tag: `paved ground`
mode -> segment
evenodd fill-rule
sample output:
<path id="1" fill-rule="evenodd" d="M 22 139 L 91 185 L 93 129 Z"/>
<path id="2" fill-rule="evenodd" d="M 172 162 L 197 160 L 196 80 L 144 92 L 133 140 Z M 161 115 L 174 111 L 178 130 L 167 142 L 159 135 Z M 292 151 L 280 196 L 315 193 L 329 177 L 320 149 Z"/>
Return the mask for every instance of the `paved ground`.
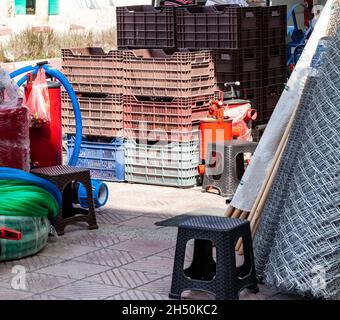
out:
<path id="1" fill-rule="evenodd" d="M 97 212 L 98 230 L 89 231 L 83 224 L 69 226 L 64 236 L 49 242 L 45 249 L 35 256 L 20 260 L 0 264 L 0 298 L 5 299 L 114 299 L 132 299 L 136 300 L 167 299 L 170 287 L 177 228 L 155 227 L 155 222 L 177 214 L 196 213 L 223 215 L 225 204 L 223 198 L 213 194 L 201 193 L 199 188 L 185 190 L 172 188 L 125 184 L 110 184 L 110 203 L 106 208 Z M 261 285 L 259 294 L 255 295 L 244 290 L 241 294 L 240 299 L 296 299 L 282 294 Z M 11 268 L 17 265 L 23 265 L 27 271 L 26 280 L 27 286 L 26 290 L 13 290 L 12 285 L 16 282 Z M 182 296 L 191 299 L 207 299 L 212 297 L 198 293 L 186 292 Z M 192 249 L 188 247 L 188 264 Z"/>

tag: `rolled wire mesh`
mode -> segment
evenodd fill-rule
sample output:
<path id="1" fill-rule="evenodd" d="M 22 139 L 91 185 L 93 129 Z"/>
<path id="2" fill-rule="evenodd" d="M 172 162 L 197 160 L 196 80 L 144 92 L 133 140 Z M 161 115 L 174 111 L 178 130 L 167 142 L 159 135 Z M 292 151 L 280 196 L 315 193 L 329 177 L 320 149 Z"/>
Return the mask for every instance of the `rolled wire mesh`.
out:
<path id="1" fill-rule="evenodd" d="M 340 36 L 339 29 L 328 44 L 326 53 L 322 56 L 323 61 L 316 77 L 309 78 L 305 87 L 279 168 L 268 196 L 254 244 L 255 259 L 257 272 L 268 285 L 274 286 L 284 291 L 324 298 L 340 298 L 340 197 L 339 186 L 340 164 L 340 145 L 339 141 L 340 121 Z"/>

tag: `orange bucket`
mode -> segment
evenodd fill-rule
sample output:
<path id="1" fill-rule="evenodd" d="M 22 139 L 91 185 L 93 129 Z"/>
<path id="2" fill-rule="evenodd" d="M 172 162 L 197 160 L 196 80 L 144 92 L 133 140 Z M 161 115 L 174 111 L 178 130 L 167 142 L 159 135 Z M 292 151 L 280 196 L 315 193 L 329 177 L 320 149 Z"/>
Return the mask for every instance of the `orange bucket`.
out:
<path id="1" fill-rule="evenodd" d="M 226 119 L 222 122 L 215 119 L 208 118 L 201 120 L 200 124 L 201 158 L 203 160 L 205 160 L 207 151 L 208 143 L 221 142 L 233 139 L 232 124 L 232 120 L 228 120 Z"/>

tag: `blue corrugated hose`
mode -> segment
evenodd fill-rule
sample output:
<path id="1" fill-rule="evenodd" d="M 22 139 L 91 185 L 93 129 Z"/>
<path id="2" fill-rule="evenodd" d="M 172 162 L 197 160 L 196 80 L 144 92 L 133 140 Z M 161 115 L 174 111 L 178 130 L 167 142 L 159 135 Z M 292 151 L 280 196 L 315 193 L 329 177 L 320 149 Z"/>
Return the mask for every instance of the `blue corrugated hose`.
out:
<path id="1" fill-rule="evenodd" d="M 15 71 L 10 74 L 11 78 L 14 78 L 24 73 L 29 73 L 36 74 L 41 67 L 44 69 L 47 74 L 55 78 L 63 85 L 67 92 L 71 100 L 74 112 L 75 117 L 76 129 L 76 139 L 72 155 L 69 159 L 69 165 L 75 166 L 77 163 L 80 151 L 81 144 L 82 140 L 82 124 L 81 113 L 78 100 L 72 86 L 65 76 L 59 71 L 45 64 L 41 66 L 27 66 L 22 68 Z M 17 84 L 19 87 L 27 81 L 27 74 L 19 80 Z"/>

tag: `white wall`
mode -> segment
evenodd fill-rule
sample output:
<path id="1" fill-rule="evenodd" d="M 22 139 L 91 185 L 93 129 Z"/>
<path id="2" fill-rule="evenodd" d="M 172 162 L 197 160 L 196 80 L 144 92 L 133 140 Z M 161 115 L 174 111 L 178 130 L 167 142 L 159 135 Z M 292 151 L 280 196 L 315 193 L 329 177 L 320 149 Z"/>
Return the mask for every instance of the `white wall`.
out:
<path id="1" fill-rule="evenodd" d="M 152 0 L 71 0 L 60 0 L 60 15 L 54 16 L 50 16 L 50 24 L 54 25 L 57 29 L 62 28 L 62 25 L 71 24 L 80 25 L 93 30 L 115 27 L 116 23 L 116 7 L 119 6 L 152 4 Z"/>
<path id="2" fill-rule="evenodd" d="M 0 24 L 3 23 L 12 28 L 13 32 L 19 32 L 29 26 L 37 26 L 46 25 L 47 23 L 58 31 L 67 31 L 70 25 L 78 25 L 94 31 L 114 27 L 116 24 L 116 7 L 118 6 L 141 5 L 152 4 L 152 0 L 60 0 L 60 14 L 49 16 L 48 21 L 37 15 L 20 15 L 10 18 L 6 17 L 2 9 L 4 9 L 7 2 L 13 2 L 13 0 L 0 0 L 0 10 L 3 14 L 0 17 Z M 46 1 L 47 4 L 47 0 L 38 0 L 41 1 Z"/>

